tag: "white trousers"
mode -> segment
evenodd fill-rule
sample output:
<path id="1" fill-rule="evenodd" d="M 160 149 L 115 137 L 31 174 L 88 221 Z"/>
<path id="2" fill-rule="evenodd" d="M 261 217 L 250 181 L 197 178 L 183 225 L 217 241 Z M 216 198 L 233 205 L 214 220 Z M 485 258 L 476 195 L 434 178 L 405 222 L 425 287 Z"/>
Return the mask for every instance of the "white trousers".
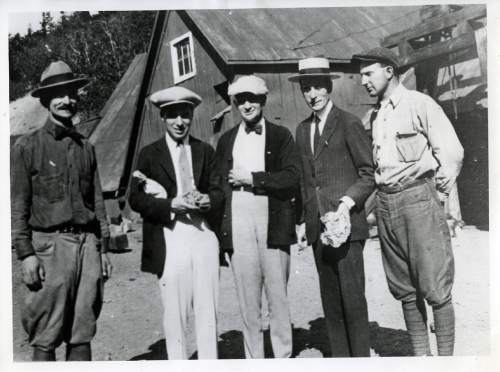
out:
<path id="1" fill-rule="evenodd" d="M 205 221 L 200 216 L 194 216 L 190 219 L 179 217 L 172 230 L 164 227 L 164 232 L 167 251 L 163 275 L 159 280 L 160 289 L 164 312 L 163 321 L 168 359 L 187 359 L 186 336 L 187 321 L 189 312 L 192 308 L 194 312 L 198 359 L 217 359 L 217 333 L 216 322 L 218 291 L 219 267 L 219 246 L 216 236 L 208 227 Z"/>
<path id="2" fill-rule="evenodd" d="M 263 330 L 261 317 L 262 293 L 264 288 L 268 303 L 270 322 L 270 336 L 275 358 L 286 358 L 292 355 L 292 330 L 287 295 L 287 288 L 290 266 L 289 246 L 282 249 L 267 246 L 268 214 L 268 198 L 243 191 L 234 191 L 232 195 L 232 224 L 233 246 L 234 252 L 231 258 L 231 266 L 235 280 L 241 315 L 243 322 L 244 345 L 246 358 L 264 358 Z"/>

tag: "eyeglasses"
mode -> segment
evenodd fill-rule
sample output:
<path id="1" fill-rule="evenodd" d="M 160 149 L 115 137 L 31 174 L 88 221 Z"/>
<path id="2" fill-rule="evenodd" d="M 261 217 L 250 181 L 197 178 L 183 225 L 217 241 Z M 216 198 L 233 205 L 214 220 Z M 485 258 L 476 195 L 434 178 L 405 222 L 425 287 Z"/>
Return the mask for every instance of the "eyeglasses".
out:
<path id="1" fill-rule="evenodd" d="M 265 100 L 265 96 L 261 96 L 252 94 L 253 93 L 242 93 L 234 96 L 235 103 L 239 106 L 247 102 L 252 103 L 258 103 L 262 104 Z"/>

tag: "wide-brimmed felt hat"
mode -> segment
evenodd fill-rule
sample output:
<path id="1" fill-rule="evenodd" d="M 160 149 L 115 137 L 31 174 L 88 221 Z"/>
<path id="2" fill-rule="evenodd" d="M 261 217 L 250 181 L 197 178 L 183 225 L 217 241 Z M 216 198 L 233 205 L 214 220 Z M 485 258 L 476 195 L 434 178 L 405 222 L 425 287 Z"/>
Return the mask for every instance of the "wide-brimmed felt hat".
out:
<path id="1" fill-rule="evenodd" d="M 51 90 L 65 86 L 69 86 L 78 89 L 88 84 L 89 80 L 83 77 L 77 77 L 66 63 L 62 61 L 57 61 L 51 63 L 42 73 L 39 87 L 31 92 L 32 97 L 40 97 L 51 92 Z"/>
<path id="2" fill-rule="evenodd" d="M 363 53 L 352 55 L 352 61 L 357 62 L 370 62 L 377 63 L 375 62 L 384 63 L 394 67 L 396 69 L 400 68 L 400 61 L 398 56 L 394 52 L 387 48 L 381 47 L 376 47 Z"/>
<path id="3" fill-rule="evenodd" d="M 153 93 L 150 97 L 150 101 L 156 106 L 160 108 L 164 108 L 170 106 L 178 104 L 185 103 L 192 105 L 194 108 L 202 102 L 202 98 L 197 94 L 188 89 L 181 86 L 173 86 Z"/>
<path id="4" fill-rule="evenodd" d="M 268 91 L 265 81 L 261 78 L 254 75 L 246 75 L 238 78 L 233 83 L 229 85 L 228 90 L 228 96 L 234 96 L 243 93 L 251 93 L 258 96 L 261 95 L 267 95 Z"/>
<path id="5" fill-rule="evenodd" d="M 318 57 L 312 57 L 299 60 L 298 65 L 298 74 L 293 75 L 288 78 L 289 81 L 295 82 L 299 82 L 301 78 L 312 77 L 327 77 L 331 79 L 335 79 L 340 78 L 340 75 L 336 74 L 330 72 L 330 64 L 328 58 Z"/>

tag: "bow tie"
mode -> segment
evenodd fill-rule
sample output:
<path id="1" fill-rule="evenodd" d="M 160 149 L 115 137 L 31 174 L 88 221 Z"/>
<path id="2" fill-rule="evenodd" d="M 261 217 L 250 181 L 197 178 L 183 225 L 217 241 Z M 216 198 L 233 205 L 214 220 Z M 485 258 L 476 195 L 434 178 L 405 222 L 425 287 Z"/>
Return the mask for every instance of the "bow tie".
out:
<path id="1" fill-rule="evenodd" d="M 261 134 L 263 129 L 261 124 L 259 123 L 251 127 L 246 124 L 244 130 L 245 128 L 245 132 L 248 134 L 253 131 L 254 132 L 258 135 L 260 135 Z"/>
<path id="2" fill-rule="evenodd" d="M 78 141 L 81 140 L 82 136 L 76 129 L 75 127 L 65 127 L 57 126 L 56 129 L 56 137 L 57 139 L 61 139 L 66 137 L 70 137 L 71 138 Z"/>

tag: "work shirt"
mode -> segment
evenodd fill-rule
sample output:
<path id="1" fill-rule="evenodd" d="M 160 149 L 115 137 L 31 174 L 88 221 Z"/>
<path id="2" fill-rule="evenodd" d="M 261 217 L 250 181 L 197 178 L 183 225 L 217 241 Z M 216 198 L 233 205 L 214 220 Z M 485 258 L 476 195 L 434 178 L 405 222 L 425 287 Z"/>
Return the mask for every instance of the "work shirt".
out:
<path id="1" fill-rule="evenodd" d="M 13 145 L 11 163 L 11 208 L 12 242 L 20 259 L 35 253 L 31 244 L 32 230 L 49 230 L 68 225 L 85 225 L 100 238 L 109 238 L 109 231 L 94 150 L 93 146 L 73 129 L 69 130 L 55 123 L 49 118 L 44 126 L 38 130 L 22 137 Z"/>
<path id="2" fill-rule="evenodd" d="M 440 106 L 430 97 L 420 92 L 406 89 L 403 85 L 399 84 L 389 98 L 379 102 L 379 108 L 372 121 L 373 147 L 373 155 L 376 168 L 375 173 L 375 181 L 377 185 L 393 186 L 417 179 L 428 174 L 436 172 L 436 182 L 438 191 L 448 195 L 461 169 L 463 157 L 463 148 L 459 141 L 452 125 Z"/>
<path id="3" fill-rule="evenodd" d="M 262 131 L 259 135 L 254 131 L 247 133 L 245 130 L 245 123 L 241 121 L 235 140 L 233 150 L 233 160 L 234 168 L 241 168 L 251 172 L 258 172 L 265 171 L 265 131 L 266 131 L 264 118 L 262 117 L 259 123 L 255 124 L 262 126 Z"/>

